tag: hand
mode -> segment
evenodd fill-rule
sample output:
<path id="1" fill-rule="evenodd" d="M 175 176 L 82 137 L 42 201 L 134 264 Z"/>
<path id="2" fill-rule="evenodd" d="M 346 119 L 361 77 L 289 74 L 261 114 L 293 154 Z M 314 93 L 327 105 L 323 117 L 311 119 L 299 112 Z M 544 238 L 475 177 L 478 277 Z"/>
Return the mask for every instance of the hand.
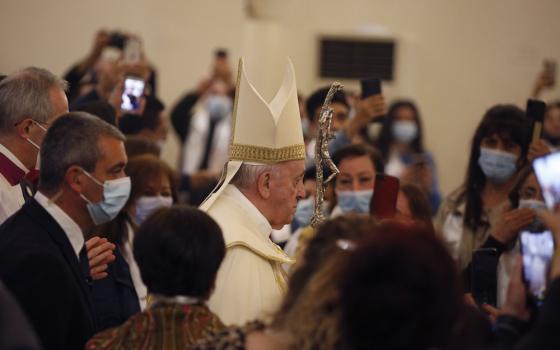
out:
<path id="1" fill-rule="evenodd" d="M 109 104 L 114 108 L 116 115 L 116 122 L 118 126 L 118 122 L 123 115 L 123 112 L 121 108 L 122 100 L 122 96 L 124 89 L 124 78 L 121 78 L 115 87 L 112 91 L 108 99 Z M 132 112 L 127 113 L 133 114 L 142 115 L 145 109 L 146 103 L 146 97 L 141 95 L 140 100 L 140 107 L 136 111 Z"/>
<path id="2" fill-rule="evenodd" d="M 380 94 L 371 96 L 358 102 L 355 117 L 349 120 L 346 129 L 347 136 L 351 139 L 362 129 L 369 123 L 386 115 L 387 111 L 385 101 L 383 95 Z"/>
<path id="3" fill-rule="evenodd" d="M 101 238 L 96 236 L 86 241 L 86 248 L 88 253 L 88 257 L 90 269 L 90 274 L 93 280 L 98 280 L 104 278 L 108 275 L 106 271 L 109 263 L 115 260 L 115 256 L 112 251 L 117 247 L 105 238 Z"/>
<path id="4" fill-rule="evenodd" d="M 501 313 L 501 310 L 491 305 L 485 303 L 481 305 L 482 310 L 486 313 L 492 323 L 495 323 L 497 318 Z"/>
<path id="5" fill-rule="evenodd" d="M 553 232 L 554 238 L 556 242 L 560 242 L 560 213 L 557 212 L 555 213 L 548 210 L 538 210 L 536 213 L 539 220 L 549 229 Z"/>
<path id="6" fill-rule="evenodd" d="M 538 141 L 532 142 L 529 148 L 528 155 L 527 157 L 529 162 L 532 162 L 535 158 L 546 155 L 551 153 L 551 151 L 549 147 L 544 140 L 540 139 Z"/>
<path id="7" fill-rule="evenodd" d="M 472 295 L 472 293 L 465 293 L 464 296 L 464 301 L 466 304 L 471 306 L 475 308 L 478 308 L 478 306 Z"/>
<path id="8" fill-rule="evenodd" d="M 486 313 L 492 323 L 496 323 L 495 322 L 500 313 L 500 310 L 488 304 L 485 303 L 481 305 L 482 310 Z M 465 293 L 464 296 L 464 300 L 466 304 L 471 306 L 474 308 L 478 309 L 478 306 L 476 302 L 471 293 Z"/>
<path id="9" fill-rule="evenodd" d="M 507 291 L 505 304 L 500 312 L 500 315 L 510 315 L 522 320 L 528 321 L 530 317 L 530 312 L 526 304 L 527 292 L 525 284 L 522 277 L 522 258 L 521 254 L 517 256 Z"/>
<path id="10" fill-rule="evenodd" d="M 522 208 L 511 210 L 509 204 L 502 213 L 500 218 L 496 224 L 496 228 L 492 234 L 494 238 L 504 244 L 507 244 L 515 239 L 521 229 L 531 224 L 535 217 L 535 210 L 527 208 Z"/>
<path id="11" fill-rule="evenodd" d="M 78 68 L 81 72 L 85 72 L 89 69 L 93 67 L 100 57 L 102 53 L 104 48 L 109 44 L 110 36 L 109 31 L 101 30 L 96 33 L 91 51 L 83 60 L 78 63 Z"/>
<path id="12" fill-rule="evenodd" d="M 532 97 L 534 98 L 538 98 L 540 94 L 545 88 L 549 88 L 554 86 L 554 77 L 551 77 L 546 71 L 542 71 L 537 78 L 533 89 Z"/>
<path id="13" fill-rule="evenodd" d="M 144 60 L 136 62 L 127 62 L 120 60 L 118 63 L 118 72 L 119 76 L 132 75 L 144 79 L 146 82 L 150 78 L 151 72 L 148 62 Z"/>
<path id="14" fill-rule="evenodd" d="M 109 44 L 110 38 L 110 34 L 108 31 L 104 30 L 99 30 L 96 34 L 93 44 L 92 51 L 91 49 L 90 57 L 95 57 L 96 59 L 100 56 L 103 51 L 104 48 Z"/>
<path id="15" fill-rule="evenodd" d="M 199 83 L 196 90 L 198 96 L 202 96 L 206 94 L 207 90 L 208 91 L 212 84 L 212 79 L 204 79 L 199 82 Z"/>

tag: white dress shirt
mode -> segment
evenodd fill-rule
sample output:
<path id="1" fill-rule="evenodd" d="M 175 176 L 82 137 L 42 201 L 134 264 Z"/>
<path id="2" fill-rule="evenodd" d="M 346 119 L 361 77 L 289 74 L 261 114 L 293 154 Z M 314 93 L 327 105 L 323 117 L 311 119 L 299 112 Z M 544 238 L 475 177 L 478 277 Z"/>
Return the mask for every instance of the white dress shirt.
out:
<path id="1" fill-rule="evenodd" d="M 125 260 L 128 264 L 131 277 L 136 293 L 138 297 L 140 306 L 142 311 L 146 310 L 147 304 L 147 288 L 143 282 L 141 276 L 138 266 L 133 256 L 133 247 L 134 231 L 131 225 L 127 222 L 128 239 L 124 243 L 123 256 Z"/>
<path id="2" fill-rule="evenodd" d="M 73 249 L 78 259 L 79 259 L 79 254 L 85 243 L 83 232 L 76 222 L 56 204 L 40 192 L 37 192 L 34 198 L 53 218 L 59 225 L 65 233 L 70 242 Z"/>
<path id="3" fill-rule="evenodd" d="M 9 217 L 21 208 L 25 202 L 21 186 L 19 184 L 12 186 L 8 180 L 0 173 L 0 224 L 4 222 Z M 15 155 L 0 143 L 0 153 L 1 153 L 25 173 L 30 172 Z"/>

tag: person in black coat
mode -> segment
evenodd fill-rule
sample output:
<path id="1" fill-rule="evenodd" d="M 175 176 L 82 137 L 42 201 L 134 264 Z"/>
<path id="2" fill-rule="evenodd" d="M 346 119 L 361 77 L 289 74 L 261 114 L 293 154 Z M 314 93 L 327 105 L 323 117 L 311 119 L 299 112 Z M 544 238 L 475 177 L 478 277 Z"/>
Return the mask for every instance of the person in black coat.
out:
<path id="1" fill-rule="evenodd" d="M 130 190 L 130 182 L 123 172 L 127 161 L 124 149 L 124 136 L 114 127 L 88 113 L 74 112 L 62 116 L 53 123 L 46 135 L 41 148 L 41 167 L 39 187 L 36 195 L 0 227 L 0 277 L 27 314 L 45 350 L 83 349 L 86 342 L 97 330 L 91 295 L 89 266 L 85 245 L 85 237 L 95 226 L 113 218 L 127 201 Z"/>
<path id="2" fill-rule="evenodd" d="M 11 294 L 6 289 L 0 281 L 0 349 L 7 350 L 41 350 L 39 342 L 29 322 L 21 309 Z"/>

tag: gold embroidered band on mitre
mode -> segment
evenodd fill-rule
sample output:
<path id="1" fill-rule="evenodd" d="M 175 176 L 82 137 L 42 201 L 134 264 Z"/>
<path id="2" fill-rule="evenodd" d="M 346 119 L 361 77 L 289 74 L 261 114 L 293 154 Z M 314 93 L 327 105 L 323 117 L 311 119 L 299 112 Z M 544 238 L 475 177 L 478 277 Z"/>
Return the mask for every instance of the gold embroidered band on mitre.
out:
<path id="1" fill-rule="evenodd" d="M 269 163 L 276 163 L 293 160 L 305 160 L 306 153 L 304 144 L 293 145 L 276 149 L 277 148 L 272 148 L 249 145 L 237 144 L 230 144 L 229 155 L 230 160 L 236 160 L 260 162 L 268 164 Z"/>

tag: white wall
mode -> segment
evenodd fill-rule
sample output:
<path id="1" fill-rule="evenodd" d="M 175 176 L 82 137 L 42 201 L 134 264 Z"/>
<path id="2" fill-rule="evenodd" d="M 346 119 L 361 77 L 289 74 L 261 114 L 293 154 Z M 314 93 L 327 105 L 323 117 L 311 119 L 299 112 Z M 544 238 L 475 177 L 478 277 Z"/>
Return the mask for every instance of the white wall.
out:
<path id="1" fill-rule="evenodd" d="M 560 2 L 553 0 L 473 0 L 467 1 L 415 0 L 255 0 L 267 14 L 264 20 L 246 20 L 243 0 L 127 0 L 109 1 L 60 0 L 56 1 L 0 0 L 0 72 L 8 72 L 27 65 L 43 66 L 59 74 L 89 50 L 94 32 L 99 28 L 121 28 L 142 34 L 149 58 L 159 69 L 160 94 L 169 106 L 208 72 L 211 54 L 214 48 L 220 46 L 230 49 L 233 66 L 240 54 L 246 55 L 250 75 L 267 96 L 271 96 L 280 79 L 283 57 L 290 56 L 295 64 L 299 89 L 305 93 L 330 82 L 317 79 L 317 37 L 322 34 L 354 34 L 395 37 L 399 42 L 396 81 L 383 87 L 388 97 L 412 97 L 417 100 L 423 114 L 428 146 L 435 155 L 444 192 L 448 192 L 462 182 L 470 138 L 485 109 L 498 102 L 512 102 L 523 106 L 544 57 L 560 58 L 560 47 L 557 43 L 557 36 L 560 31 Z M 173 165 L 177 154 L 177 145 L 172 143 L 165 149 L 165 156 Z M 557 90 L 546 94 L 547 99 L 560 94 Z M 350 87 L 357 88 L 356 82 L 343 82 Z"/>

